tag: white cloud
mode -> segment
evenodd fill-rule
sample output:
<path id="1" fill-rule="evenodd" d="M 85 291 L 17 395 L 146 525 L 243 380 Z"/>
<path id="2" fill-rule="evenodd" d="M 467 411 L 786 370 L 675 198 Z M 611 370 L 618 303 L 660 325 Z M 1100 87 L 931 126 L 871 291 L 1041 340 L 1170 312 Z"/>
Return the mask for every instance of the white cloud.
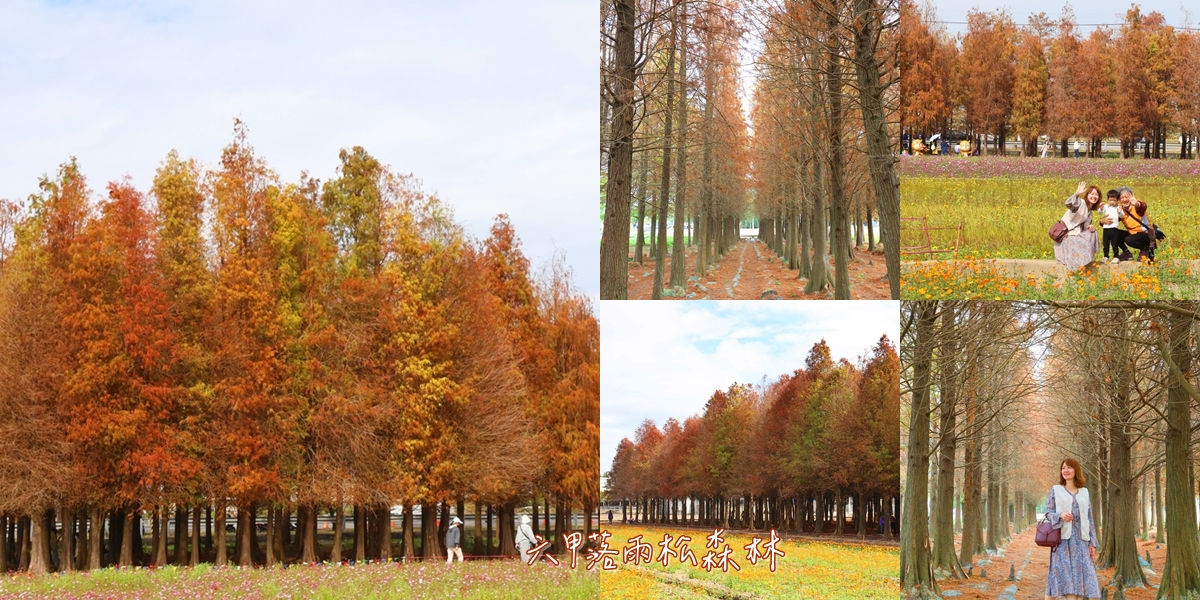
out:
<path id="1" fill-rule="evenodd" d="M 594 296 L 598 290 L 598 247 L 594 230 L 598 149 L 596 85 L 595 4 L 581 1 L 524 0 L 505 3 L 478 1 L 417 2 L 213 1 L 20 1 L 0 3 L 0 121 L 0 198 L 22 199 L 36 190 L 37 180 L 74 154 L 94 191 L 127 174 L 143 189 L 170 148 L 212 165 L 231 138 L 232 118 L 240 117 L 250 126 L 250 142 L 280 176 L 294 181 L 303 169 L 324 180 L 334 175 L 339 148 L 360 145 L 400 172 L 412 173 L 450 205 L 471 234 L 485 237 L 495 213 L 508 212 L 534 265 L 548 261 L 556 247 L 566 252 L 580 288 Z"/>

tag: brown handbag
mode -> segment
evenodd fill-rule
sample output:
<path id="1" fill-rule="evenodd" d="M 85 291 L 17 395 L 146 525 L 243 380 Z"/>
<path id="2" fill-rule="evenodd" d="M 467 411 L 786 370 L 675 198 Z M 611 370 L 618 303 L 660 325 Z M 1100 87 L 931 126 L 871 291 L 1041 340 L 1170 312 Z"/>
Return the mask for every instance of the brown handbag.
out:
<path id="1" fill-rule="evenodd" d="M 1061 219 L 1051 227 L 1049 231 L 1049 237 L 1056 243 L 1061 243 L 1067 235 L 1068 229 L 1064 222 Z"/>
<path id="2" fill-rule="evenodd" d="M 1035 536 L 1035 544 L 1044 547 L 1056 548 L 1061 542 L 1061 530 L 1056 528 L 1048 521 L 1048 517 L 1044 515 L 1043 520 L 1037 524 Z"/>

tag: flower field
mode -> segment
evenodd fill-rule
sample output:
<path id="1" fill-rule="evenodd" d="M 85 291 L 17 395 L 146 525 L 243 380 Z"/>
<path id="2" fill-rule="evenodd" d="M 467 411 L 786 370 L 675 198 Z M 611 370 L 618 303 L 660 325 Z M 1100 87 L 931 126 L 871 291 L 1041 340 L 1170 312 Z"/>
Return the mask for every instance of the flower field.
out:
<path id="1" fill-rule="evenodd" d="M 190 569 L 175 568 L 118 570 L 108 569 L 94 572 L 63 575 L 0 577 L 0 600 L 39 598 L 76 599 L 174 599 L 193 600 L 254 599 L 353 599 L 462 598 L 523 600 L 532 598 L 577 599 L 599 597 L 599 577 L 593 572 L 543 564 L 527 567 L 513 560 L 458 563 L 448 566 L 441 562 L 368 564 L 355 566 L 322 565 L 261 569 L 215 568 L 205 565 Z"/>
<path id="2" fill-rule="evenodd" d="M 1091 299 L 1129 299 L 1197 297 L 1197 285 L 1192 262 L 1200 256 L 1200 161 L 1154 160 L 1105 160 L 1016 158 L 906 157 L 898 164 L 901 177 L 901 212 L 904 217 L 926 217 L 930 228 L 963 226 L 959 252 L 960 264 L 928 262 L 907 264 L 902 278 L 902 299 L 949 298 L 1024 299 L 1032 298 Z M 1133 276 L 1101 267 L 1090 272 L 1059 277 L 1014 277 L 984 259 L 1033 259 L 1054 261 L 1053 244 L 1046 233 L 1065 211 L 1063 203 L 1082 179 L 1106 191 L 1127 184 L 1149 207 L 1149 215 L 1167 236 L 1157 251 L 1158 265 L 1142 265 Z M 902 225 L 902 246 L 924 245 L 924 237 L 918 223 L 906 222 Z M 956 231 L 931 231 L 933 248 L 953 248 Z M 931 256 L 913 255 L 905 259 L 949 258 L 948 253 Z"/>
<path id="3" fill-rule="evenodd" d="M 896 167 L 903 185 L 909 177 L 960 178 L 1050 178 L 1064 180 L 1073 184 L 1081 179 L 1093 179 L 1097 180 L 1143 178 L 1200 178 L 1200 161 L 1121 159 L 1080 159 L 999 157 L 913 156 L 902 156 Z"/>
<path id="4" fill-rule="evenodd" d="M 761 559 L 756 566 L 748 563 L 746 545 L 752 543 L 750 534 L 725 535 L 725 542 L 734 550 L 730 556 L 741 568 L 740 572 L 730 567 L 727 573 L 715 568 L 712 572 L 672 559 L 666 568 L 658 561 L 634 567 L 617 560 L 618 570 L 601 572 L 603 598 L 686 598 L 719 596 L 735 597 L 739 594 L 751 594 L 758 597 L 847 599 L 894 598 L 899 594 L 899 548 L 876 546 L 785 540 L 778 546 L 786 555 L 778 558 L 774 574 Z M 630 544 L 626 541 L 639 535 L 654 548 L 654 557 L 658 558 L 664 533 L 676 538 L 682 534 L 693 538 L 689 544 L 699 563 L 708 552 L 705 536 L 711 533 L 698 530 L 620 526 L 611 526 L 606 529 L 613 534 L 608 544 L 619 551 Z M 770 537 L 768 531 L 757 537 Z"/>
<path id="5" fill-rule="evenodd" d="M 917 263 L 905 266 L 901 281 L 901 298 L 906 300 L 951 299 L 1019 300 L 1026 299 L 1065 300 L 1135 300 L 1189 298 L 1200 297 L 1200 277 L 1187 261 L 1159 261 L 1153 265 L 1143 265 L 1134 273 L 1110 273 L 1103 265 L 1088 272 L 1077 272 L 1064 277 L 1046 276 L 1039 278 L 1033 275 L 1015 276 L 986 259 L 967 259 L 957 263 L 946 261 Z"/>

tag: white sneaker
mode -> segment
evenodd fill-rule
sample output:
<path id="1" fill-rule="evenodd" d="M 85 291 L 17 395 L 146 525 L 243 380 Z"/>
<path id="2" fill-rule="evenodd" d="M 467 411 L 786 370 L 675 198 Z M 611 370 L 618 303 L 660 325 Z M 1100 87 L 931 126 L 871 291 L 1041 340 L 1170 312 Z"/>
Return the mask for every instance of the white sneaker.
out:
<path id="1" fill-rule="evenodd" d="M 1112 261 L 1113 264 L 1116 264 L 1120 262 L 1120 261 L 1119 257 L 1114 257 Z"/>

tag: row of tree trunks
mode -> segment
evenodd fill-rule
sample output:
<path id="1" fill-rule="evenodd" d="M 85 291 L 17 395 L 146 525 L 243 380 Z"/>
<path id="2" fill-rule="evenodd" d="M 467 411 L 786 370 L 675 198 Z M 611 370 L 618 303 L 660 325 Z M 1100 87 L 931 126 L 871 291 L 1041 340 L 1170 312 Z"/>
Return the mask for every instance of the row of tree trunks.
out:
<path id="1" fill-rule="evenodd" d="M 109 512 L 94 509 L 73 512 L 67 509 L 46 510 L 35 517 L 0 515 L 0 572 L 16 570 L 38 573 L 97 569 L 109 566 L 162 565 L 172 564 L 193 566 L 207 559 L 225 565 L 229 560 L 225 528 L 225 509 L 216 510 L 216 519 L 208 519 L 207 549 L 201 550 L 202 513 L 212 507 L 161 507 L 149 512 L 150 551 L 146 554 L 141 511 L 121 509 Z M 337 561 L 343 560 L 344 508 L 335 508 L 334 544 L 325 555 L 316 545 L 317 508 L 301 505 L 297 510 L 295 545 L 291 545 L 290 511 L 282 507 L 244 507 L 238 513 L 233 559 L 241 566 L 260 564 L 269 566 L 290 558 L 312 563 L 324 556 Z M 355 530 L 351 555 L 357 560 L 391 560 L 393 556 L 416 557 L 411 506 L 405 506 L 399 554 L 393 555 L 392 535 L 395 528 L 388 505 L 370 507 L 354 506 Z M 487 537 L 483 532 L 482 505 L 477 505 L 473 551 L 476 555 L 515 554 L 510 537 L 516 533 L 511 526 L 501 521 L 499 549 L 494 543 L 493 508 L 487 507 Z M 449 503 L 441 505 L 442 515 L 421 529 L 423 558 L 445 558 L 444 538 L 450 518 Z M 572 518 L 565 502 L 559 504 L 556 519 L 556 541 L 560 544 Z M 265 545 L 259 545 L 256 508 L 265 514 Z M 437 516 L 438 504 L 421 505 L 426 514 Z M 515 506 L 500 508 L 511 518 L 515 516 Z M 589 518 L 584 531 L 590 535 L 593 526 Z M 459 501 L 459 514 L 464 514 L 465 502 Z"/>
<path id="2" fill-rule="evenodd" d="M 866 535 L 868 527 L 877 534 L 892 535 L 891 526 L 895 512 L 893 505 L 895 498 L 868 494 L 859 491 L 842 494 L 835 491 L 805 497 L 753 496 L 621 499 L 622 523 L 647 523 L 714 527 L 719 526 L 746 529 L 773 529 L 799 532 L 844 534 L 843 524 L 851 523 L 857 535 Z M 856 505 L 861 506 L 856 518 L 846 518 L 846 509 Z"/>

